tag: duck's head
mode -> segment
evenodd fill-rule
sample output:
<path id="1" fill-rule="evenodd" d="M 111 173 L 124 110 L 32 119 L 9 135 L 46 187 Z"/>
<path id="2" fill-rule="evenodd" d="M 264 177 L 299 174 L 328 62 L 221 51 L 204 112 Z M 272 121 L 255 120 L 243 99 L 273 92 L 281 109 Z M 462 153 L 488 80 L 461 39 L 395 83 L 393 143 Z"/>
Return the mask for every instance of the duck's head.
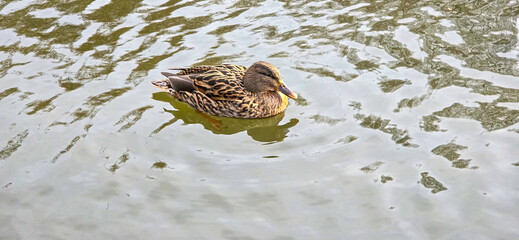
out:
<path id="1" fill-rule="evenodd" d="M 260 61 L 251 65 L 247 70 L 243 79 L 245 88 L 249 91 L 254 93 L 267 92 L 280 92 L 293 99 L 297 99 L 297 94 L 290 90 L 283 82 L 280 74 L 277 68 L 273 65 L 266 62 Z"/>

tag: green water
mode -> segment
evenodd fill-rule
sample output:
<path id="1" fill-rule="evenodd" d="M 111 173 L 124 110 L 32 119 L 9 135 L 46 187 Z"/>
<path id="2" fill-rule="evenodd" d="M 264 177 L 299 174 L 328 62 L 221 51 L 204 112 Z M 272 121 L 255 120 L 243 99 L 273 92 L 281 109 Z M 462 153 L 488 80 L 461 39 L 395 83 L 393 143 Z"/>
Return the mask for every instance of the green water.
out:
<path id="1" fill-rule="evenodd" d="M 513 1 L 212 1 L 91 0 L 63 1 L 9 0 L 0 2 L 0 239 L 422 239 L 519 239 L 519 46 L 519 2 Z M 206 117 L 155 88 L 148 82 L 159 79 L 166 68 L 221 63 L 248 65 L 261 59 L 277 65 L 286 84 L 301 96 L 282 114 L 269 119 L 244 120 Z"/>

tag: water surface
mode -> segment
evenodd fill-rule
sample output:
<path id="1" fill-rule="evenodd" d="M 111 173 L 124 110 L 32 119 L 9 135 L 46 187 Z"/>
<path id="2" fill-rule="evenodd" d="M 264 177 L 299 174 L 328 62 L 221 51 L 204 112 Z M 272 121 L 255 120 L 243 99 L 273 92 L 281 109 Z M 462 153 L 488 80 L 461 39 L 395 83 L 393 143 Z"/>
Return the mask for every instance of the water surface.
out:
<path id="1" fill-rule="evenodd" d="M 514 239 L 519 237 L 519 187 L 519 43 L 519 3 L 515 1 L 189 1 L 100 0 L 54 1 L 0 1 L 0 239 L 378 239 Z M 172 67 L 225 63 L 249 65 L 261 59 L 277 65 L 287 85 L 301 96 L 284 113 L 268 119 L 240 120 L 204 116 L 153 87 L 149 82 L 161 78 L 160 72 Z"/>

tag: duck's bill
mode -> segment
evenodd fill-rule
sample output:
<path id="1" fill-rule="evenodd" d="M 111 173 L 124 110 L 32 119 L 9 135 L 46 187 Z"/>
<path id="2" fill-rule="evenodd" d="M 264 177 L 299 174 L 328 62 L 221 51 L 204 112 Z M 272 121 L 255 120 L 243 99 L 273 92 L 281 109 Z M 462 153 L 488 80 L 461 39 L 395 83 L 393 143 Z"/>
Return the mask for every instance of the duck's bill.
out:
<path id="1" fill-rule="evenodd" d="M 279 88 L 280 91 L 287 96 L 293 99 L 297 99 L 298 98 L 297 94 L 289 89 L 285 84 L 281 84 Z"/>

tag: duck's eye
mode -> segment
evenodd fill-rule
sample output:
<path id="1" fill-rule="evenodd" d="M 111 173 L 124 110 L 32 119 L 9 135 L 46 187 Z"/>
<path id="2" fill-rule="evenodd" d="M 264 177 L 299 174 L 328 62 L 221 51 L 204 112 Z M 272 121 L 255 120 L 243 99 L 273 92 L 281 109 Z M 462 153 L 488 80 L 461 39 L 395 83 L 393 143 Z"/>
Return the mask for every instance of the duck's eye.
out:
<path id="1" fill-rule="evenodd" d="M 268 72 L 260 71 L 259 73 L 263 75 L 271 78 L 276 79 L 276 78 L 272 73 Z"/>

